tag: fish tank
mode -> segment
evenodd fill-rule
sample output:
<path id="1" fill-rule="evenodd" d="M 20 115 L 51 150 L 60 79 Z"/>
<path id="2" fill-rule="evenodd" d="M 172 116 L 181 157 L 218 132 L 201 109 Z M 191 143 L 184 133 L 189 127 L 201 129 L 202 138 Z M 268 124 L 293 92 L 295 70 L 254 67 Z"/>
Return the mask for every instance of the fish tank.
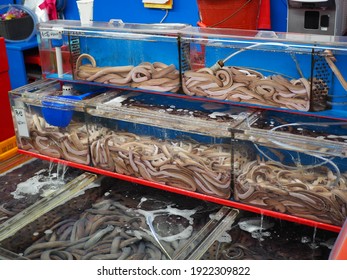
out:
<path id="1" fill-rule="evenodd" d="M 26 161 L 0 174 L 0 182 L 2 187 L 0 189 L 0 224 L 1 224 L 21 212 L 41 199 L 56 191 L 61 189 L 70 181 L 71 181 L 83 173 L 80 170 L 60 164 L 47 161 L 43 161 L 34 158 L 28 159 Z"/>
<path id="2" fill-rule="evenodd" d="M 201 257 L 200 260 L 329 260 L 334 248 L 338 235 L 336 232 L 332 232 L 274 218 L 241 211 L 232 226 L 226 230 L 220 238 L 216 239 Z"/>
<path id="3" fill-rule="evenodd" d="M 42 70 L 44 78 L 82 81 L 86 83 L 91 83 L 126 88 L 133 88 L 164 92 L 176 92 L 180 88 L 178 31 L 186 27 L 186 24 L 173 23 L 151 24 L 145 24 L 125 23 L 120 20 L 111 20 L 107 22 L 93 22 L 87 26 L 83 26 L 80 21 L 66 20 L 55 20 L 38 24 L 38 28 L 40 37 L 39 50 L 42 63 Z"/>
<path id="4" fill-rule="evenodd" d="M 0 225 L 0 242 L 9 238 L 18 232 L 21 228 L 26 226 L 57 207 L 62 205 L 65 201 L 71 199 L 79 193 L 84 191 L 88 188 L 94 188 L 99 185 L 96 175 L 91 173 L 80 173 L 82 174 L 70 178 L 66 178 L 66 182 L 52 183 L 46 182 L 46 184 L 31 184 L 30 188 L 26 187 L 30 184 L 26 182 L 18 186 L 14 193 L 15 199 L 19 201 L 18 206 L 23 208 L 21 210 L 15 213 Z M 51 216 L 52 220 L 48 221 L 44 218 L 45 222 L 49 223 L 57 218 Z M 24 190 L 31 190 L 31 194 L 24 193 Z M 87 202 L 80 201 L 80 208 Z M 20 199 L 24 201 L 29 200 L 25 203 L 20 203 Z M 35 197 L 38 200 L 29 202 Z M 33 233 L 34 238 L 39 234 Z M 36 176 L 33 176 L 33 180 L 35 180 Z M 36 186 L 37 190 L 33 191 Z M 2 249 L 9 250 L 7 249 L 2 247 Z"/>
<path id="5" fill-rule="evenodd" d="M 346 122 L 332 118 L 321 118 L 314 116 L 303 116 L 296 114 L 266 110 L 259 110 L 239 126 L 233 133 L 234 140 L 249 156 L 247 161 L 240 170 L 235 170 L 234 175 L 234 199 L 238 201 L 262 208 L 341 227 L 346 218 L 347 200 L 347 147 Z"/>
<path id="6" fill-rule="evenodd" d="M 347 122 L 339 119 L 318 117 L 313 115 L 309 116 L 304 116 L 282 112 L 266 110 L 259 110 L 239 126 L 239 132 L 236 137 L 239 139 L 246 139 L 250 141 L 271 147 L 281 147 L 290 150 L 301 152 L 311 152 L 322 156 L 331 157 L 347 157 Z"/>
<path id="7" fill-rule="evenodd" d="M 70 85 L 71 87 L 68 95 L 63 91 L 64 85 L 58 81 L 50 80 L 40 80 L 24 86 L 10 91 L 9 95 L 18 148 L 33 154 L 46 156 L 55 159 L 61 159 L 77 163 L 88 165 L 90 161 L 87 131 L 85 123 L 84 104 L 90 101 L 92 97 L 108 91 L 101 87 L 94 87 L 89 85 L 79 84 Z"/>
<path id="8" fill-rule="evenodd" d="M 347 85 L 346 80 L 347 74 L 346 59 L 347 43 L 346 38 L 305 34 L 280 33 L 269 31 L 258 31 L 210 28 L 188 27 L 180 32 L 181 44 L 182 84 L 183 94 L 197 98 L 206 98 L 240 105 L 282 109 L 294 112 L 312 112 L 333 111 L 342 118 L 346 113 L 345 105 Z"/>
<path id="9" fill-rule="evenodd" d="M 240 211 L 231 208 L 152 188 L 142 187 L 135 184 L 101 176 L 94 183 L 94 187 L 86 186 L 72 197 L 66 198 L 58 205 L 25 225 L 20 226 L 17 219 L 7 227 L 7 231 L 14 227 L 18 229 L 0 240 L 0 254 L 5 251 L 24 259 L 37 260 L 151 260 L 193 259 L 198 255 L 204 254 L 204 249 L 198 246 L 202 242 L 206 244 L 206 249 L 221 235 L 226 228 L 230 228 Z M 35 212 L 41 209 L 37 206 Z"/>
<path id="10" fill-rule="evenodd" d="M 134 92 L 126 92 L 120 95 L 113 95 L 107 94 L 100 96 L 105 98 L 86 106 L 86 118 L 88 130 L 92 165 L 99 169 L 114 173 L 133 177 L 192 192 L 228 199 L 231 194 L 231 134 L 230 129 L 239 126 L 246 118 L 255 112 L 244 108 L 231 108 L 222 104 L 213 104 L 182 100 L 173 97 L 161 96 L 154 96 L 150 94 Z"/>
<path id="11" fill-rule="evenodd" d="M 239 140 L 236 132 L 234 140 L 238 145 L 239 149 L 243 150 L 242 154 L 247 154 L 240 169 L 234 171 L 233 199 L 245 204 L 305 219 L 336 226 L 342 226 L 346 218 L 347 200 L 347 160 L 345 156 L 332 154 L 330 155 L 322 153 L 310 148 L 313 144 L 307 136 L 306 141 L 301 140 L 301 148 L 292 148 L 292 140 L 297 140 L 295 136 L 283 138 L 269 136 L 263 141 L 256 141 L 252 137 L 247 140 Z"/>

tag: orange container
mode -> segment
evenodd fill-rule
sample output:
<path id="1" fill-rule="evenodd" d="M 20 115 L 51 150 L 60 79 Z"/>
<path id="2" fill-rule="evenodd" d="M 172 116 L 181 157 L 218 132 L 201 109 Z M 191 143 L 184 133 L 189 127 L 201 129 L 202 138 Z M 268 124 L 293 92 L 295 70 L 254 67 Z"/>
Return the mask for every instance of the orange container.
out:
<path id="1" fill-rule="evenodd" d="M 4 141 L 0 142 L 0 162 L 1 162 L 8 159 L 16 154 L 18 149 L 17 146 L 16 141 L 16 137 L 14 136 Z"/>
<path id="2" fill-rule="evenodd" d="M 249 29 L 254 30 L 258 28 L 259 15 L 260 15 L 261 0 L 197 0 L 198 8 L 200 16 L 201 23 L 199 25 L 201 26 L 222 28 Z"/>

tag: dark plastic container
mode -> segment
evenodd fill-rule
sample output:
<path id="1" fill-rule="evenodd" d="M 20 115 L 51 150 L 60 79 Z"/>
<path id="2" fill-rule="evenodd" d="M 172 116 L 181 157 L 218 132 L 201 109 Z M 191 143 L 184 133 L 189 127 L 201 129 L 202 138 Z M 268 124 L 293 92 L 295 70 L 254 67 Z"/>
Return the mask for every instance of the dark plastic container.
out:
<path id="1" fill-rule="evenodd" d="M 26 39 L 30 37 L 33 31 L 34 26 L 34 22 L 32 17 L 28 15 L 28 16 L 23 17 L 9 20 L 1 20 L 0 23 L 0 37 L 3 37 L 8 40 L 22 40 Z"/>

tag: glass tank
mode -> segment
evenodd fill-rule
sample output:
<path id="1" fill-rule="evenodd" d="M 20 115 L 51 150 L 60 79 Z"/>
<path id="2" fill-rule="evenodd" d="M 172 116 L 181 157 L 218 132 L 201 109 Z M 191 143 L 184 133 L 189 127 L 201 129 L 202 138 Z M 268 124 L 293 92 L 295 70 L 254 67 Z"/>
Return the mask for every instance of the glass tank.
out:
<path id="1" fill-rule="evenodd" d="M 347 40 L 343 37 L 258 31 L 190 27 L 183 24 L 130 24 L 115 20 L 82 26 L 79 21 L 57 20 L 39 24 L 39 46 L 44 80 L 9 92 L 18 147 L 35 155 L 64 160 L 84 165 L 98 173 L 137 182 L 189 195 L 223 202 L 243 206 L 250 205 L 249 209 L 283 214 L 284 218 L 291 216 L 339 227 L 346 218 L 347 208 L 347 136 L 346 132 L 347 72 Z M 176 257 L 183 258 L 182 250 Z"/>
<path id="2" fill-rule="evenodd" d="M 80 84 L 71 85 L 70 93 L 67 96 L 63 90 L 64 85 L 57 81 L 43 80 L 10 91 L 10 100 L 15 128 L 18 148 L 37 154 L 47 156 L 51 158 L 64 159 L 72 162 L 84 164 L 89 164 L 90 160 L 87 132 L 85 123 L 84 106 L 91 98 L 106 91 L 104 88 Z"/>
<path id="3" fill-rule="evenodd" d="M 0 224 L 1 224 L 33 204 L 42 198 L 64 187 L 64 185 L 78 176 L 82 173 L 80 170 L 75 169 L 62 165 L 46 161 L 43 161 L 33 158 L 7 171 L 0 174 L 0 185 L 2 186 L 0 189 Z"/>
<path id="4" fill-rule="evenodd" d="M 220 238 L 216 239 L 200 259 L 203 260 L 325 260 L 329 259 L 338 235 L 337 233 L 327 231 L 277 219 L 245 212 L 240 212 L 231 228 L 227 229 Z"/>
<path id="5" fill-rule="evenodd" d="M 346 81 L 347 73 L 347 40 L 343 37 L 336 37 L 301 34 L 279 33 L 264 31 L 257 31 L 188 27 L 180 32 L 181 40 L 182 87 L 185 95 L 220 100 L 250 106 L 279 108 L 287 110 L 304 112 L 311 111 L 341 111 L 339 116 L 344 116 L 346 112 L 345 106 L 347 85 Z"/>
<path id="6" fill-rule="evenodd" d="M 230 137 L 230 129 L 235 128 L 242 124 L 247 118 L 252 118 L 256 112 L 255 110 L 238 107 L 231 107 L 225 104 L 217 104 L 168 96 L 156 95 L 133 91 L 116 91 L 105 93 L 93 98 L 92 102 L 86 107 L 89 114 L 106 118 L 133 122 L 139 124 L 155 126 L 165 129 L 174 129 L 188 132 L 216 137 Z"/>
<path id="7" fill-rule="evenodd" d="M 347 157 L 343 156 L 322 154 L 308 148 L 311 144 L 310 140 L 300 140 L 302 148 L 290 149 L 291 138 L 287 137 L 285 142 L 275 137 L 269 140 L 271 144 L 254 141 L 234 140 L 239 145 L 237 150 L 248 157 L 243 157 L 241 167 L 233 172 L 234 180 L 233 199 L 246 204 L 294 216 L 341 227 L 347 216 Z M 234 166 L 240 159 L 234 157 Z M 239 138 L 236 132 L 235 137 Z"/>
<path id="8" fill-rule="evenodd" d="M 66 179 L 67 183 L 61 182 L 59 187 L 57 183 L 55 190 L 51 182 L 49 191 L 47 186 L 43 187 L 41 191 L 38 186 L 36 193 L 36 197 L 43 196 L 33 203 L 22 206 L 22 210 L 14 214 L 0 225 L 0 243 L 18 232 L 22 228 L 28 225 L 44 215 L 57 207 L 63 205 L 68 200 L 82 192 L 87 188 L 93 188 L 101 184 L 96 181 L 97 177 L 95 174 L 87 173 L 83 173 Z M 23 200 L 35 197 L 34 195 L 24 194 L 23 189 L 29 189 L 33 192 L 34 187 L 28 188 L 24 188 L 23 184 L 15 190 L 16 200 L 20 196 L 26 196 Z M 45 223 L 49 223 L 54 221 L 56 217 L 51 217 L 52 221 L 47 221 L 47 219 L 43 218 Z M 80 202 L 80 207 L 83 207 L 84 202 Z M 39 234 L 33 233 L 33 237 L 37 236 Z M 33 175 L 33 180 L 36 178 Z"/>
<path id="9" fill-rule="evenodd" d="M 97 168 L 162 184 L 190 191 L 228 199 L 231 193 L 231 133 L 228 129 L 237 127 L 247 116 L 252 115 L 253 111 L 242 108 L 230 108 L 222 104 L 212 104 L 151 95 L 134 92 L 127 92 L 121 95 L 101 95 L 104 99 L 86 106 L 86 115 L 92 164 Z"/>
<path id="10" fill-rule="evenodd" d="M 235 141 L 248 155 L 247 162 L 242 167 L 240 171 L 234 170 L 234 199 L 258 207 L 338 226 L 342 226 L 347 216 L 347 145 L 346 122 L 331 118 L 319 118 L 315 116 L 303 116 L 282 112 L 263 110 L 256 113 L 243 122 L 233 134 Z"/>
<path id="11" fill-rule="evenodd" d="M 154 260 L 187 259 L 198 249 L 201 241 L 209 238 L 211 242 L 232 225 L 239 212 L 234 209 L 203 201 L 151 188 L 144 187 L 111 178 L 100 178 L 93 187 L 87 186 L 72 197 L 67 198 L 59 205 L 28 223 L 20 227 L 15 220 L 9 227 L 18 227 L 17 231 L 0 240 L 0 253 L 5 250 L 26 259 L 63 260 Z M 199 251 L 199 255 L 205 251 Z"/>
<path id="12" fill-rule="evenodd" d="M 50 78 L 83 81 L 87 83 L 105 84 L 112 86 L 169 92 L 175 92 L 180 88 L 178 31 L 188 25 L 182 24 L 129 24 L 115 19 L 108 22 L 94 22 L 89 26 L 82 26 L 80 21 L 62 20 L 57 20 L 39 24 L 40 41 L 39 48 L 42 64 L 43 77 Z"/>
<path id="13" fill-rule="evenodd" d="M 322 118 L 314 116 L 304 116 L 282 112 L 263 110 L 259 110 L 258 112 L 247 118 L 248 119 L 239 126 L 239 132 L 236 137 L 239 139 L 247 139 L 255 143 L 260 143 L 272 147 L 281 147 L 290 150 L 301 152 L 310 152 L 329 157 L 333 156 L 340 157 L 347 157 L 347 122 L 332 118 Z"/>

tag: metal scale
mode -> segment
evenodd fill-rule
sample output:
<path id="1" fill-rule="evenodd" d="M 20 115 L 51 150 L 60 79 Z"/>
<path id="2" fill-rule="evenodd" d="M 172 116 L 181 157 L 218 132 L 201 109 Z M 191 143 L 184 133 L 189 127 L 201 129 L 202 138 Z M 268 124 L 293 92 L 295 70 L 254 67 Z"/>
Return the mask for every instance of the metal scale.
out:
<path id="1" fill-rule="evenodd" d="M 346 35 L 347 31 L 347 0 L 341 0 L 288 0 L 288 6 L 287 29 L 288 32 L 306 33 L 339 36 Z"/>

